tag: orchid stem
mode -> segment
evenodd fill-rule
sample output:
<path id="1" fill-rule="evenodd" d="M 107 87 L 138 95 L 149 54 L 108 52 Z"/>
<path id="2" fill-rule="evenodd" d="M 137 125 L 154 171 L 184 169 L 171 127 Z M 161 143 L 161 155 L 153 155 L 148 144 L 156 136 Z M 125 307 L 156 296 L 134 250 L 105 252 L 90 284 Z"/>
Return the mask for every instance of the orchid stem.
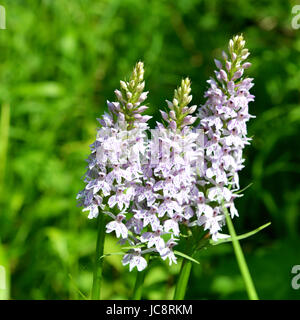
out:
<path id="1" fill-rule="evenodd" d="M 178 280 L 176 286 L 174 295 L 173 300 L 183 300 L 185 296 L 190 275 L 192 267 L 192 261 L 187 259 L 183 259 L 182 262 Z M 193 235 L 192 239 L 188 242 L 186 243 L 187 253 L 188 255 L 189 253 L 192 258 L 194 258 L 201 249 L 206 246 L 209 237 L 209 233 L 203 233 L 205 234 L 200 234 L 199 238 L 199 234 Z"/>
<path id="2" fill-rule="evenodd" d="M 144 270 L 142 271 L 137 271 L 137 273 L 134 290 L 132 300 L 141 300 L 142 296 L 143 286 L 146 273 L 146 271 Z M 145 259 L 147 260 L 147 264 L 149 260 L 149 256 L 147 255 L 146 254 Z"/>
<path id="3" fill-rule="evenodd" d="M 247 293 L 250 300 L 259 300 L 254 284 L 252 279 L 241 247 L 239 242 L 230 216 L 226 207 L 224 205 L 223 207 L 225 213 L 226 219 L 226 220 L 230 235 L 231 235 L 233 247 L 240 271 L 244 281 L 246 288 Z"/>
<path id="4" fill-rule="evenodd" d="M 179 275 L 176 286 L 174 295 L 173 300 L 183 300 L 185 296 L 186 291 L 189 279 L 192 266 L 192 262 L 191 261 L 184 258 L 183 258 Z M 192 256 L 196 253 L 196 249 L 193 244 L 193 237 L 191 237 L 186 243 L 186 252 L 187 254 Z M 189 234 L 192 236 L 192 233 Z"/>
<path id="5" fill-rule="evenodd" d="M 191 271 L 192 265 L 192 261 L 187 259 L 183 259 L 182 262 L 178 280 L 176 286 L 174 295 L 173 300 L 183 300 L 185 296 L 188 283 Z M 208 244 L 209 239 L 210 235 L 209 232 L 199 233 L 192 234 L 189 230 L 191 236 L 190 240 L 186 244 L 187 254 L 194 258 L 198 254 L 200 250 Z"/>
<path id="6" fill-rule="evenodd" d="M 105 214 L 100 212 L 98 216 L 98 220 L 97 241 L 96 245 L 95 262 L 93 276 L 93 281 L 91 299 L 94 300 L 100 300 L 101 287 L 102 275 L 103 263 L 103 259 L 102 259 L 104 248 L 105 234 Z"/>
<path id="7" fill-rule="evenodd" d="M 138 271 L 137 270 L 137 275 L 135 285 L 132 299 L 135 300 L 140 300 L 142 296 L 143 285 L 145 276 L 145 272 L 144 270 L 140 272 Z"/>
<path id="8" fill-rule="evenodd" d="M 183 300 L 185 296 L 186 291 L 189 278 L 192 266 L 192 262 L 190 260 L 184 259 L 183 258 L 180 271 L 179 276 L 175 290 L 174 296 L 173 300 Z"/>

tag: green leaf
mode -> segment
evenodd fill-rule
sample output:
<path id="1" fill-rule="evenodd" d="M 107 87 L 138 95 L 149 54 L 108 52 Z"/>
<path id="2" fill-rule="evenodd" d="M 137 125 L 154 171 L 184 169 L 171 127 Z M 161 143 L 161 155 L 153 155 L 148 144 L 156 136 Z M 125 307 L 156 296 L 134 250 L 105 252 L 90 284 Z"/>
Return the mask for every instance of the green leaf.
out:
<path id="1" fill-rule="evenodd" d="M 145 244 L 139 244 L 141 245 L 129 246 L 124 247 L 120 248 L 123 250 L 128 250 L 137 248 L 141 248 L 145 247 Z"/>
<path id="2" fill-rule="evenodd" d="M 235 194 L 239 194 L 243 192 L 247 189 L 251 187 L 253 184 L 254 183 L 249 183 L 247 186 L 240 190 L 236 192 L 233 193 Z"/>
<path id="3" fill-rule="evenodd" d="M 111 253 L 108 253 L 103 255 L 98 259 L 100 260 L 106 257 L 113 255 L 123 255 L 126 253 L 122 252 L 115 252 Z"/>
<path id="4" fill-rule="evenodd" d="M 191 257 L 183 253 L 176 250 L 173 251 L 175 255 L 180 256 L 197 264 L 200 264 L 198 261 Z"/>
<path id="5" fill-rule="evenodd" d="M 237 240 L 239 240 L 247 238 L 255 234 L 269 226 L 272 223 L 270 222 L 267 223 L 261 226 L 254 230 L 244 234 L 240 235 L 237 236 Z M 232 242 L 232 237 L 228 237 L 230 238 L 222 239 L 221 239 L 217 241 L 210 240 L 210 242 L 208 242 L 212 245 L 218 245 L 223 243 Z"/>

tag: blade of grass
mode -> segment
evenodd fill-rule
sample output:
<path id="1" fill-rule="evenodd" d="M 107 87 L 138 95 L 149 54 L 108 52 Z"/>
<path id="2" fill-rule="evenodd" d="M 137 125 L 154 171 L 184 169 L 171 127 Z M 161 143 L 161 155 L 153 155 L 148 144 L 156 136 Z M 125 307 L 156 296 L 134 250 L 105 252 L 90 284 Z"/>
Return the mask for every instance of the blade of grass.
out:
<path id="1" fill-rule="evenodd" d="M 8 142 L 9 138 L 10 118 L 10 105 L 6 103 L 5 102 L 2 106 L 1 111 L 0 133 L 0 142 L 1 140 L 0 147 L 0 200 L 2 196 L 2 195 L 4 180 L 6 165 L 7 158 Z"/>
<path id="2" fill-rule="evenodd" d="M 68 274 L 70 280 L 77 293 L 85 300 L 88 300 L 88 298 L 81 292 L 73 278 L 71 274 Z"/>
<path id="3" fill-rule="evenodd" d="M 10 280 L 9 263 L 4 249 L 2 245 L 0 243 L 0 300 L 9 300 L 10 296 Z"/>
<path id="4" fill-rule="evenodd" d="M 9 139 L 10 119 L 10 106 L 8 103 L 4 103 L 1 108 L 0 134 L 0 142 L 1 140 L 0 147 L 0 204 L 3 196 L 5 174 L 7 158 L 8 143 Z M 10 296 L 10 281 L 9 262 L 6 255 L 5 251 L 1 243 L 1 237 L 0 239 L 0 300 L 8 300 Z"/>

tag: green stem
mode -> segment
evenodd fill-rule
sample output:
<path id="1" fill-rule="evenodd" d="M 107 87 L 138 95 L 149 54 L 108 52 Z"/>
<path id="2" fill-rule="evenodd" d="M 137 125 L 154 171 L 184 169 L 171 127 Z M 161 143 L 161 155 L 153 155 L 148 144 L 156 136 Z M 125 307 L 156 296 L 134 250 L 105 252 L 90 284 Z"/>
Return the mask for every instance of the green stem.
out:
<path id="1" fill-rule="evenodd" d="M 97 242 L 96 247 L 95 262 L 93 276 L 92 294 L 91 296 L 92 300 L 100 300 L 101 282 L 102 278 L 103 260 L 101 257 L 103 256 L 104 245 L 105 237 L 105 214 L 100 212 L 98 216 L 98 221 Z"/>
<path id="2" fill-rule="evenodd" d="M 250 300 L 257 300 L 259 299 L 252 279 L 245 259 L 242 249 L 239 242 L 230 216 L 226 207 L 224 205 L 223 208 L 225 213 L 226 219 L 226 220 L 229 231 L 230 234 L 232 238 L 232 242 L 234 250 L 239 267 L 242 276 L 245 284 L 248 295 Z"/>
<path id="3" fill-rule="evenodd" d="M 174 296 L 173 300 L 183 300 L 185 296 L 186 291 L 189 278 L 192 266 L 192 262 L 190 260 L 184 259 L 183 260 L 181 266 L 179 277 L 175 290 Z"/>
<path id="4" fill-rule="evenodd" d="M 132 300 L 140 300 L 142 296 L 143 285 L 145 277 L 145 270 L 141 271 L 142 272 L 137 271 L 137 275 L 134 290 Z"/>
<path id="5" fill-rule="evenodd" d="M 138 270 L 137 273 L 134 290 L 132 300 L 141 300 L 143 288 L 144 281 L 146 273 L 146 269 L 140 272 Z M 146 255 L 145 258 L 149 266 L 149 255 Z"/>
<path id="6" fill-rule="evenodd" d="M 183 259 L 182 262 L 178 280 L 176 286 L 174 295 L 173 300 L 183 300 L 185 296 L 186 291 L 190 275 L 192 266 L 192 261 L 187 259 Z M 192 235 L 189 241 L 187 241 L 186 246 L 186 253 L 192 257 L 193 258 L 195 258 L 197 254 L 208 242 L 209 233 L 203 233 L 201 234 L 197 233 L 195 234 L 190 234 Z"/>

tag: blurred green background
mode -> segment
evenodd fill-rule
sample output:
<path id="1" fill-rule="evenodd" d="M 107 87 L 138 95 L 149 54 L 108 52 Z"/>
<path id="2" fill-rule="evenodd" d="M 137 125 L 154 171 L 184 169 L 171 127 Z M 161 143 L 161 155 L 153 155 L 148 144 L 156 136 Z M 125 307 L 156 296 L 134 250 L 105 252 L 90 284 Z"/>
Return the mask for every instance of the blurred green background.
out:
<path id="1" fill-rule="evenodd" d="M 85 171 L 85 159 L 89 153 L 89 145 L 95 138 L 98 117 L 104 112 L 106 99 L 114 100 L 113 90 L 119 86 L 119 80 L 128 77 L 136 61 L 144 60 L 146 68 L 146 87 L 149 92 L 149 113 L 158 119 L 158 108 L 165 106 L 164 100 L 172 97 L 173 91 L 182 77 L 188 76 L 192 79 L 193 102 L 201 105 L 207 80 L 214 70 L 213 58 L 218 58 L 232 35 L 243 32 L 251 53 L 250 60 L 253 65 L 247 73 L 256 80 L 252 93 L 257 97 L 249 109 L 258 117 L 250 121 L 249 130 L 254 142 L 246 150 L 246 167 L 241 174 L 241 186 L 254 183 L 236 203 L 241 217 L 234 221 L 238 234 L 249 231 L 269 221 L 273 224 L 255 236 L 241 241 L 260 299 L 300 299 L 300 292 L 291 288 L 292 266 L 300 263 L 299 217 L 300 197 L 299 129 L 300 125 L 300 30 L 293 30 L 291 26 L 293 1 L 200 0 L 27 0 L 2 0 L 0 4 L 6 7 L 6 30 L 0 30 L 0 102 L 1 114 L 0 175 L 0 265 L 4 265 L 10 278 L 10 298 L 15 299 L 80 299 L 82 293 L 88 296 L 91 286 L 96 234 L 96 219 L 90 222 L 76 205 L 76 193 L 85 186 L 81 179 Z M 186 298 L 193 299 L 243 299 L 247 298 L 231 245 L 225 244 L 202 252 L 199 266 L 194 266 Z M 120 264 L 121 256 L 111 256 L 105 260 L 103 299 L 128 299 L 132 291 L 135 275 Z M 158 261 L 153 264 L 146 277 L 144 299 L 171 299 L 180 265 L 169 268 L 167 264 Z M 107 237 L 105 252 L 120 251 L 114 238 Z"/>

